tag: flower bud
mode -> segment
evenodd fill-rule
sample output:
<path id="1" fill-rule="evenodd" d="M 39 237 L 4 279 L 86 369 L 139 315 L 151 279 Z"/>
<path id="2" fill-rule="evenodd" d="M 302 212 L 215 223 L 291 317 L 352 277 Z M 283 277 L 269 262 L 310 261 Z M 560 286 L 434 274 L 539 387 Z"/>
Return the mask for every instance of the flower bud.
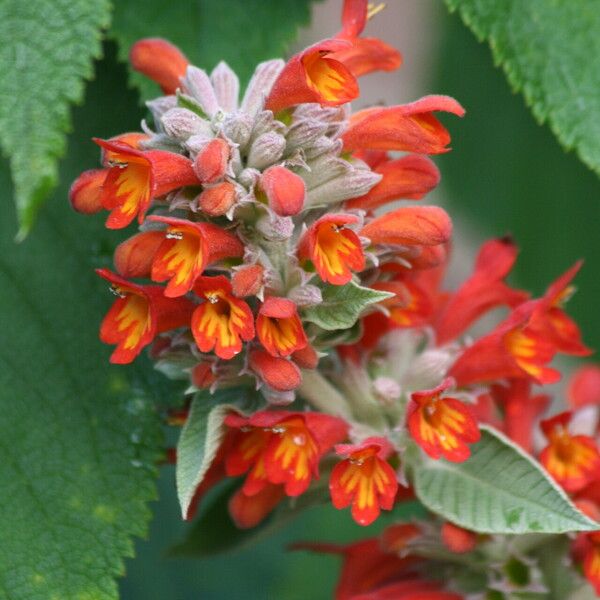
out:
<path id="1" fill-rule="evenodd" d="M 242 113 L 236 113 L 227 115 L 223 121 L 221 129 L 223 135 L 234 144 L 238 144 L 241 149 L 244 149 L 250 140 L 252 133 L 254 121 L 249 115 Z"/>
<path id="2" fill-rule="evenodd" d="M 265 95 L 269 93 L 285 64 L 283 60 L 279 59 L 274 59 L 259 64 L 255 70 L 253 75 L 248 85 L 243 99 L 241 105 L 241 111 L 249 115 L 253 116 L 264 107 L 265 99 Z"/>
<path id="3" fill-rule="evenodd" d="M 173 95 L 156 98 L 146 102 L 146 106 L 150 111 L 155 122 L 159 122 L 164 114 L 171 109 L 177 107 L 177 98 Z"/>
<path id="4" fill-rule="evenodd" d="M 260 182 L 260 186 L 266 195 L 270 206 L 274 212 L 281 216 L 292 216 L 298 214 L 302 209 L 304 205 L 306 197 L 306 192 L 304 180 L 297 174 L 281 166 L 272 166 L 263 172 Z"/>
<path id="5" fill-rule="evenodd" d="M 133 68 L 159 84 L 165 94 L 174 94 L 179 85 L 180 76 L 183 76 L 189 63 L 184 54 L 176 47 L 166 40 L 158 38 L 147 38 L 137 42 L 132 46 L 129 58 Z"/>
<path id="6" fill-rule="evenodd" d="M 219 104 L 223 111 L 230 113 L 236 110 L 238 101 L 239 89 L 239 81 L 235 72 L 222 60 L 212 72 L 210 78 L 214 90 Z"/>
<path id="7" fill-rule="evenodd" d="M 444 544 L 452 552 L 460 554 L 469 552 L 473 550 L 477 544 L 477 535 L 473 532 L 453 524 L 449 522 L 445 522 L 442 527 L 441 532 L 441 537 Z"/>
<path id="8" fill-rule="evenodd" d="M 216 114 L 219 109 L 219 105 L 209 78 L 205 71 L 194 66 L 188 66 L 184 77 L 181 82 L 183 91 L 188 94 L 199 103 L 203 111 L 211 118 Z"/>
<path id="9" fill-rule="evenodd" d="M 302 378 L 299 368 L 292 362 L 284 358 L 272 356 L 267 352 L 263 350 L 255 350 L 250 353 L 249 362 L 250 367 L 268 386 L 277 391 L 290 391 L 295 389 L 300 385 Z"/>
<path id="10" fill-rule="evenodd" d="M 265 238 L 271 241 L 281 241 L 289 239 L 294 234 L 294 223 L 290 217 L 277 217 L 276 215 L 270 216 L 266 215 L 257 221 L 256 228 Z"/>
<path id="11" fill-rule="evenodd" d="M 192 136 L 201 134 L 206 135 L 212 135 L 212 130 L 209 123 L 188 109 L 179 107 L 176 107 L 169 110 L 162 116 L 161 121 L 165 131 L 170 136 L 184 141 Z"/>
<path id="12" fill-rule="evenodd" d="M 283 155 L 286 145 L 286 141 L 284 136 L 275 132 L 268 132 L 259 136 L 252 142 L 247 160 L 247 166 L 256 168 L 261 170 L 271 165 L 279 160 Z"/>
<path id="13" fill-rule="evenodd" d="M 258 294 L 263 286 L 263 281 L 264 267 L 258 264 L 252 265 L 245 265 L 234 272 L 231 280 L 233 295 L 240 298 Z"/>
<path id="14" fill-rule="evenodd" d="M 236 201 L 236 190 L 234 185 L 230 182 L 223 182 L 204 189 L 198 198 L 198 204 L 200 209 L 207 214 L 211 216 L 220 216 L 226 214 Z"/>
<path id="15" fill-rule="evenodd" d="M 299 307 L 313 306 L 322 302 L 323 300 L 321 290 L 316 286 L 309 284 L 294 287 L 288 294 L 288 297 Z"/>
<path id="16" fill-rule="evenodd" d="M 308 200 L 311 205 L 326 204 L 330 204 L 364 195 L 374 186 L 380 181 L 382 176 L 367 169 L 353 169 L 345 174 L 329 181 L 310 190 L 308 194 Z"/>
<path id="17" fill-rule="evenodd" d="M 397 381 L 389 377 L 377 377 L 373 382 L 373 386 L 376 397 L 385 405 L 391 405 L 401 397 L 401 388 Z"/>
<path id="18" fill-rule="evenodd" d="M 317 366 L 319 361 L 319 357 L 312 345 L 308 344 L 303 349 L 297 350 L 292 354 L 292 358 L 297 365 L 302 368 L 307 369 L 315 369 Z"/>
<path id="19" fill-rule="evenodd" d="M 226 170 L 230 153 L 228 144 L 224 139 L 216 138 L 207 143 L 198 153 L 194 163 L 194 169 L 199 179 L 203 183 L 213 183 L 223 178 Z"/>
<path id="20" fill-rule="evenodd" d="M 191 381 L 194 386 L 200 389 L 208 389 L 216 381 L 216 377 L 212 370 L 212 363 L 202 362 L 204 363 L 199 363 L 191 370 Z"/>
<path id="21" fill-rule="evenodd" d="M 106 169 L 96 169 L 83 172 L 72 184 L 69 193 L 69 200 L 74 210 L 84 214 L 95 214 L 103 209 L 101 201 L 102 189 L 108 170 Z"/>

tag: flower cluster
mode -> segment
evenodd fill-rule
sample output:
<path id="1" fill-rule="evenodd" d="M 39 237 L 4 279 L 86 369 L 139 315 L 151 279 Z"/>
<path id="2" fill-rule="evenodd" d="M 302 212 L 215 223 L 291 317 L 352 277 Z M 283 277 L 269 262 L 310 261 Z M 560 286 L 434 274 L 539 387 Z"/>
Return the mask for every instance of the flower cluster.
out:
<path id="1" fill-rule="evenodd" d="M 217 444 L 183 516 L 191 519 L 205 492 L 224 478 L 240 478 L 240 485 L 229 501 L 230 514 L 239 528 L 255 527 L 281 503 L 310 491 L 329 496 L 335 509 L 349 508 L 355 522 L 368 526 L 385 510 L 413 497 L 411 456 L 460 463 L 468 460 L 486 422 L 538 459 L 552 477 L 593 518 L 600 516 L 600 455 L 597 442 L 599 370 L 591 365 L 580 372 L 570 386 L 571 410 L 541 421 L 551 399 L 532 386 L 556 382 L 561 374 L 548 365 L 556 354 L 588 355 L 576 325 L 564 312 L 580 262 L 556 280 L 539 299 L 506 284 L 518 252 L 511 238 L 492 239 L 481 247 L 471 276 L 454 292 L 444 287 L 452 225 L 444 209 L 412 203 L 380 210 L 396 200 L 420 200 L 439 183 L 439 172 L 428 156 L 449 151 L 450 135 L 434 113 L 465 114 L 459 103 L 446 96 L 428 96 L 406 105 L 368 108 L 352 113 L 348 104 L 359 96 L 357 77 L 376 70 L 393 70 L 401 65 L 401 54 L 380 40 L 360 36 L 368 18 L 378 11 L 362 0 L 345 0 L 340 33 L 284 60 L 272 60 L 259 64 L 240 101 L 238 77 L 222 62 L 210 74 L 192 65 L 178 49 L 162 39 L 141 40 L 131 49 L 131 65 L 159 84 L 165 95 L 147 103 L 152 119 L 140 131 L 96 141 L 101 150 L 102 168 L 83 173 L 73 184 L 69 198 L 76 211 L 90 214 L 109 210 L 106 227 L 121 230 L 137 219 L 140 231 L 121 243 L 114 253 L 114 270 L 98 269 L 117 298 L 99 328 L 101 341 L 115 346 L 110 361 L 129 364 L 147 346 L 158 367 L 172 377 L 187 378 L 199 402 L 215 401 L 223 390 L 259 390 L 253 409 L 230 401 L 218 426 Z M 345 563 L 338 598 L 362 598 L 408 598 L 418 592 L 440 600 L 462 598 L 431 579 L 423 565 L 434 547 L 440 560 L 457 553 L 497 556 L 498 541 L 435 519 L 426 524 L 394 526 L 378 538 L 343 548 L 320 546 L 312 549 L 342 553 Z M 600 533 L 585 533 L 576 540 L 571 553 L 600 592 Z M 510 552 L 507 561 L 490 570 L 485 589 L 505 591 L 518 586 L 505 564 L 526 559 Z M 464 335 L 484 315 L 501 306 L 509 314 L 490 331 L 473 341 Z M 570 422 L 592 407 L 595 423 L 585 435 L 570 430 Z M 540 420 L 546 446 L 532 435 Z M 185 423 L 187 407 L 172 418 Z M 536 587 L 529 578 L 520 591 Z M 374 568 L 382 577 L 365 576 Z"/>

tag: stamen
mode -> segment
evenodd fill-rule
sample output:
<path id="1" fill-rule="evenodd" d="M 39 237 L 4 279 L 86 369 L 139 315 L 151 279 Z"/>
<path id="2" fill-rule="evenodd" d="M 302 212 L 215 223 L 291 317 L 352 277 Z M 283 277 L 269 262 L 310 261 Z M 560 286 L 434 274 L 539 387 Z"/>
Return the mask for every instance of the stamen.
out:
<path id="1" fill-rule="evenodd" d="M 110 292 L 114 295 L 120 298 L 124 298 L 127 296 L 126 295 L 121 289 L 114 285 L 111 285 L 109 288 Z"/>
<path id="2" fill-rule="evenodd" d="M 174 231 L 168 230 L 166 234 L 166 239 L 172 239 L 179 240 L 183 239 L 183 233 L 179 231 Z"/>
<path id="3" fill-rule="evenodd" d="M 208 292 L 206 295 L 206 297 L 209 303 L 214 304 L 218 303 L 219 301 L 219 297 L 217 294 Z"/>
<path id="4" fill-rule="evenodd" d="M 116 160 L 109 160 L 107 164 L 111 167 L 117 167 L 122 169 L 127 167 L 128 163 L 127 162 L 123 162 Z"/>
<path id="5" fill-rule="evenodd" d="M 270 431 L 273 433 L 277 434 L 281 434 L 285 433 L 286 429 L 284 426 L 274 426 L 276 427 L 272 427 Z"/>
<path id="6" fill-rule="evenodd" d="M 349 462 L 350 464 L 360 466 L 364 464 L 364 459 L 360 458 L 354 458 L 350 457 L 349 460 Z"/>
<path id="7" fill-rule="evenodd" d="M 341 225 L 333 224 L 332 225 L 332 230 L 337 233 L 341 232 L 342 230 L 346 229 L 346 225 L 342 224 Z"/>
<path id="8" fill-rule="evenodd" d="M 380 12 L 386 8 L 386 3 L 382 2 L 378 4 L 373 3 L 369 3 L 367 7 L 367 20 L 370 20 Z"/>

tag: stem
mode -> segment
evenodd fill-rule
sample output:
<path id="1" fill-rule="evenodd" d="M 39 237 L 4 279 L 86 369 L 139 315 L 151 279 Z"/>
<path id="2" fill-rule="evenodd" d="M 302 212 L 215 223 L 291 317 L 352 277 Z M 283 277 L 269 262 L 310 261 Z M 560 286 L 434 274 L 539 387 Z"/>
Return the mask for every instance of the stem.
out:
<path id="1" fill-rule="evenodd" d="M 342 394 L 337 391 L 333 385 L 329 382 L 316 370 L 302 370 L 302 383 L 298 389 L 298 393 L 320 411 L 341 417 L 347 420 L 351 419 L 351 412 L 347 401 Z"/>

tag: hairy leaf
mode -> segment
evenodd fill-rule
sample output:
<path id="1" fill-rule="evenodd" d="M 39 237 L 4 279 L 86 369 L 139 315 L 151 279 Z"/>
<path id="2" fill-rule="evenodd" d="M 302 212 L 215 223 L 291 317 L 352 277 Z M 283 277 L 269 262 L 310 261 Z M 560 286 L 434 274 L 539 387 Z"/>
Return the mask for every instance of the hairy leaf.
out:
<path id="1" fill-rule="evenodd" d="M 502 66 L 513 89 L 521 92 L 539 123 L 547 122 L 564 147 L 576 150 L 581 160 L 600 174 L 600 97 L 597 91 L 600 86 L 600 13 L 596 0 L 547 1 L 542 0 L 446 0 L 446 4 L 453 10 L 458 10 L 463 20 L 474 32 L 480 40 L 485 40 L 490 44 L 495 62 Z M 493 106 L 488 117 L 493 119 Z"/>
<path id="2" fill-rule="evenodd" d="M 543 470 L 540 465 L 501 434 L 489 428 L 482 427 L 481 441 L 472 446 L 472 455 L 466 462 L 454 463 L 443 460 L 426 459 L 415 467 L 414 484 L 417 497 L 430 510 L 459 525 L 477 532 L 514 534 L 531 532 L 548 533 L 560 533 L 572 531 L 590 531 L 598 528 L 598 524 L 593 522 L 576 509 L 562 490 Z"/>
<path id="3" fill-rule="evenodd" d="M 169 395 L 166 380 L 141 361 L 128 368 L 108 364 L 110 349 L 98 340 L 98 327 L 112 300 L 106 285 L 93 272 L 94 267 L 109 265 L 111 249 L 120 236 L 103 228 L 104 216 L 86 217 L 72 213 L 67 198 L 68 184 L 82 168 L 93 166 L 99 153 L 89 139 L 94 132 L 103 135 L 123 128 L 138 116 L 134 95 L 123 91 L 125 76 L 114 61 L 99 63 L 99 80 L 90 87 L 87 106 L 74 112 L 79 137 L 71 139 L 62 177 L 65 184 L 42 212 L 34 234 L 18 245 L 13 244 L 14 213 L 8 205 L 0 222 L 0 306 L 2 341 L 0 348 L 0 485 L 3 505 L 0 514 L 0 597 L 12 600 L 114 600 L 117 596 L 115 577 L 124 573 L 124 558 L 133 555 L 132 536 L 144 535 L 150 514 L 146 503 L 155 497 L 155 465 L 162 443 L 159 420 L 149 400 Z M 7 169 L 0 168 L 1 188 L 7 196 L 11 192 Z M 101 109 L 117 96 L 120 111 Z"/>
<path id="4" fill-rule="evenodd" d="M 211 465 L 216 455 L 224 434 L 223 420 L 230 410 L 242 411 L 249 408 L 252 402 L 250 389 L 244 388 L 234 388 L 229 390 L 218 391 L 212 396 L 207 393 L 200 393 L 196 395 L 191 404 L 189 414 L 178 441 L 176 470 L 177 490 L 183 518 L 188 518 L 188 512 L 197 487 Z"/>
<path id="5" fill-rule="evenodd" d="M 359 285 L 352 281 L 346 285 L 340 286 L 328 285 L 323 291 L 323 300 L 320 304 L 306 308 L 303 312 L 303 318 L 328 331 L 351 328 L 364 310 L 372 304 L 382 301 L 393 296 L 392 293 L 370 289 Z"/>
<path id="6" fill-rule="evenodd" d="M 70 127 L 69 104 L 83 100 L 83 79 L 92 76 L 92 60 L 100 55 L 100 30 L 109 24 L 109 0 L 39 0 L 35 2 L 24 2 L 20 0 L 4 0 L 0 7 L 0 133 L 0 148 L 9 157 L 14 184 L 20 238 L 24 237 L 30 229 L 39 208 L 58 181 L 57 160 L 65 151 L 65 134 Z M 13 220 L 7 234 L 13 237 L 15 228 Z"/>
<path id="7" fill-rule="evenodd" d="M 237 73 L 243 83 L 247 81 L 258 63 L 264 60 L 286 55 L 290 42 L 296 38 L 298 27 L 308 24 L 311 0 L 279 0 L 275 3 L 262 0 L 180 0 L 176 2 L 160 2 L 156 0 L 130 0 L 115 3 L 112 33 L 120 44 L 120 57 L 127 61 L 129 50 L 134 42 L 143 37 L 164 37 L 179 47 L 193 63 L 202 68 L 211 69 L 222 60 L 226 61 Z M 140 75 L 134 73 L 131 80 L 142 89 L 142 97 L 146 99 L 157 95 L 159 88 Z"/>

